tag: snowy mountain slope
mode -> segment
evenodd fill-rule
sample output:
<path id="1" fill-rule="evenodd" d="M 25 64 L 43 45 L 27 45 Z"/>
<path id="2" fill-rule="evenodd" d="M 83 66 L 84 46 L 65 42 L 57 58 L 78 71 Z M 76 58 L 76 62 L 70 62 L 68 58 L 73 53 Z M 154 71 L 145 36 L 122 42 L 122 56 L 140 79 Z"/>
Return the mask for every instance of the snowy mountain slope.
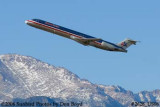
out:
<path id="1" fill-rule="evenodd" d="M 108 105 L 113 106 L 122 106 L 119 103 L 106 94 L 101 92 L 101 90 L 97 89 L 97 86 L 87 81 L 83 80 L 82 80 L 77 76 L 69 71 L 63 68 L 57 68 L 53 66 L 46 63 L 40 61 L 31 57 L 18 55 L 14 54 L 10 54 L 6 55 L 1 55 L 0 58 L 0 72 L 1 78 L 0 85 L 1 83 L 0 92 L 2 93 L 7 96 L 8 96 L 13 99 L 14 98 L 27 98 L 35 96 L 44 96 L 52 98 L 59 98 L 65 100 L 70 100 L 82 101 L 84 104 L 89 105 L 93 104 L 97 106 L 104 106 Z M 2 99 L 4 98 L 0 99 L 0 100 L 4 100 Z"/>
<path id="2" fill-rule="evenodd" d="M 158 90 L 158 89 L 150 92 L 146 91 L 143 91 L 135 94 L 132 92 L 128 90 L 126 90 L 119 86 L 111 86 L 99 85 L 99 87 L 103 88 L 105 93 L 107 94 L 117 101 L 123 105 L 128 107 L 128 106 L 132 107 L 131 104 L 133 102 L 143 102 L 147 103 L 148 102 L 156 103 L 160 104 L 160 90 Z"/>
<path id="3" fill-rule="evenodd" d="M 45 99 L 49 99 L 54 101 L 68 101 L 83 102 L 83 106 L 90 107 L 113 107 L 130 106 L 133 101 L 143 101 L 160 102 L 160 90 L 155 90 L 151 92 L 144 91 L 136 94 L 130 91 L 128 91 L 124 89 L 119 86 L 108 86 L 92 84 L 92 83 L 86 80 L 81 79 L 76 75 L 69 71 L 64 68 L 56 67 L 53 66 L 31 57 L 14 54 L 7 54 L 5 55 L 0 55 L 0 103 L 4 101 L 8 101 L 20 99 L 25 101 L 26 100 L 30 100 L 30 98 L 41 98 L 45 100 L 43 101 L 47 101 Z M 40 97 L 40 96 L 44 96 L 45 97 Z"/>

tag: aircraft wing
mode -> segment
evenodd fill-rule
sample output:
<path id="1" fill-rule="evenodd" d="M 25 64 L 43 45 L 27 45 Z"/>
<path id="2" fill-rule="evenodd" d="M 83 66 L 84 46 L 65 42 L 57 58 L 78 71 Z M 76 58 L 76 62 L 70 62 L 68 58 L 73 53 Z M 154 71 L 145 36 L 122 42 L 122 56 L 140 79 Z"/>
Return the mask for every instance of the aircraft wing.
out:
<path id="1" fill-rule="evenodd" d="M 102 39 L 99 38 L 76 38 L 76 41 L 84 45 L 89 45 L 90 41 L 91 42 L 97 41 Z"/>
<path id="2" fill-rule="evenodd" d="M 102 39 L 98 38 L 78 38 L 74 36 L 71 36 L 71 40 L 72 39 L 84 45 L 89 45 L 90 41 L 91 42 L 97 41 Z"/>
<path id="3" fill-rule="evenodd" d="M 100 38 L 86 38 L 88 39 L 84 38 L 78 38 L 80 41 L 85 42 L 91 42 L 101 40 Z"/>

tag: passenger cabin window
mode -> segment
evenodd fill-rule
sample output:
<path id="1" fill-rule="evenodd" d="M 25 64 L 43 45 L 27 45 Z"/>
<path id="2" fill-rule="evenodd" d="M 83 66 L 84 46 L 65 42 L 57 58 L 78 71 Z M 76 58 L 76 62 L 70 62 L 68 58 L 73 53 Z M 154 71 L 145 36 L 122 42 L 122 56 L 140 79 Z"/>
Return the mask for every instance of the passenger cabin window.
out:
<path id="1" fill-rule="evenodd" d="M 48 22 L 46 22 L 44 23 L 50 26 L 53 26 L 53 24 Z"/>
<path id="2" fill-rule="evenodd" d="M 37 19 L 33 19 L 33 21 L 37 21 Z"/>

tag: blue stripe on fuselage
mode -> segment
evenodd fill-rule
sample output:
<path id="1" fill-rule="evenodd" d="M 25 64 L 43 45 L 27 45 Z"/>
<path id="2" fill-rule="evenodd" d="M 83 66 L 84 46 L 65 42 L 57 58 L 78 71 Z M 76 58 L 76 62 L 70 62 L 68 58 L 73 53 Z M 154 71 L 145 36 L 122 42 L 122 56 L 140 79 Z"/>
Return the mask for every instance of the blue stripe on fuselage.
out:
<path id="1" fill-rule="evenodd" d="M 71 33 L 75 35 L 76 35 L 86 38 L 96 38 L 91 36 L 75 31 L 64 27 L 54 24 L 53 24 L 49 22 L 38 19 L 32 19 L 32 20 L 37 22 L 38 23 L 46 25 L 60 30 Z M 114 47 L 123 49 L 123 48 L 116 45 L 110 42 L 102 40 L 98 40 L 100 41 L 96 41 L 100 43 L 105 42 L 109 44 L 114 46 Z"/>
<path id="2" fill-rule="evenodd" d="M 91 36 L 75 31 L 64 27 L 54 24 L 53 24 L 49 22 L 38 19 L 33 19 L 33 21 L 35 21 L 39 23 L 44 24 L 48 26 L 53 27 L 57 29 L 59 29 L 63 31 L 71 33 L 85 38 L 96 38 Z M 47 24 L 48 23 L 50 24 Z"/>

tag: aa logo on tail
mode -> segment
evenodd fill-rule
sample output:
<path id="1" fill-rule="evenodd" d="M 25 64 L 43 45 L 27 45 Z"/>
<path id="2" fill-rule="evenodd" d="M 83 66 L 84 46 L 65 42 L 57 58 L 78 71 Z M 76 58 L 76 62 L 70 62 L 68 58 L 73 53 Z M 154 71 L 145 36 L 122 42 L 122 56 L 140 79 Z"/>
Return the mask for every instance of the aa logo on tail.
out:
<path id="1" fill-rule="evenodd" d="M 127 43 L 126 42 L 122 42 L 121 45 L 122 46 L 123 46 L 127 47 Z"/>

